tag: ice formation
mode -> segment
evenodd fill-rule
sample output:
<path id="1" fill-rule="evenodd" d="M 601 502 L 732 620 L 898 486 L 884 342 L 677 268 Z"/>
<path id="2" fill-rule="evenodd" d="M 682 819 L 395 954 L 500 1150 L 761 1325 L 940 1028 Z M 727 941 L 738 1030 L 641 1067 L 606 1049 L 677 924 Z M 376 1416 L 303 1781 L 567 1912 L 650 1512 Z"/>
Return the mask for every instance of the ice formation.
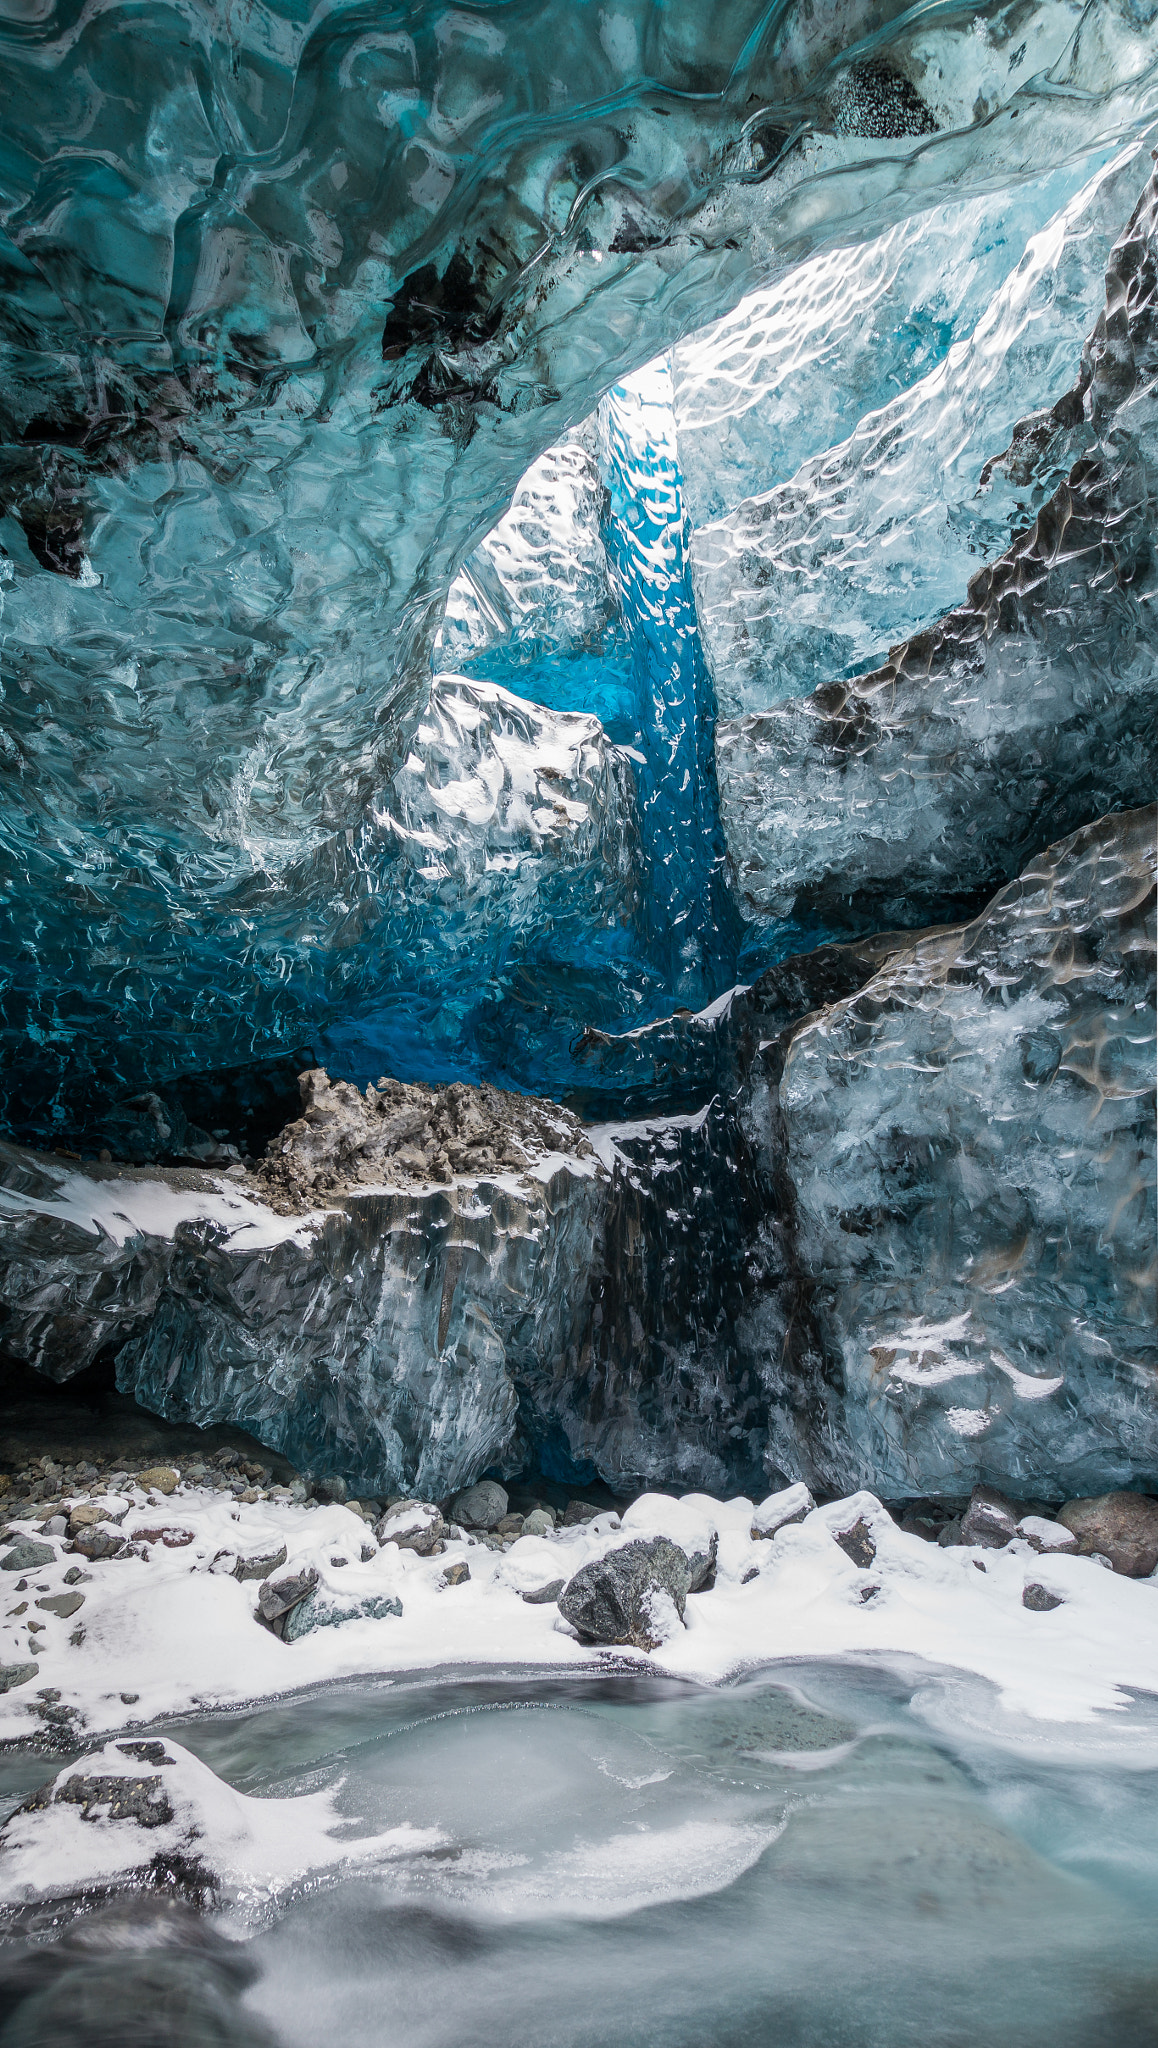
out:
<path id="1" fill-rule="evenodd" d="M 182 14 L 158 1 L 130 29 L 119 7 L 10 25 L 0 180 L 0 755 L 6 780 L 0 944 L 0 1333 L 11 1352 L 58 1380 L 113 1356 L 119 1387 L 171 1418 L 240 1420 L 314 1472 L 437 1501 L 487 1470 L 732 1492 L 776 1481 L 950 1496 L 997 1477 L 1020 1497 L 1158 1480 L 1153 1374 L 1153 550 L 1158 22 L 1133 0 L 887 5 L 429 11 L 409 17 Z"/>

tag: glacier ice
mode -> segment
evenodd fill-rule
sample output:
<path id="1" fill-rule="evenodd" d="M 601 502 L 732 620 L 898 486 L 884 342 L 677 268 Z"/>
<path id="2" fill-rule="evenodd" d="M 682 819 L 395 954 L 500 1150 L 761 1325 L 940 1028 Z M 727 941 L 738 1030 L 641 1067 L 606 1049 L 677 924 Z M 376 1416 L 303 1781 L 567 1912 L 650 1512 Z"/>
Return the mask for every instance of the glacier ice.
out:
<path id="1" fill-rule="evenodd" d="M 766 917 L 805 913 L 864 929 L 960 912 L 1012 874 L 1046 841 L 1104 812 L 1150 799 L 1155 760 L 1152 508 L 1154 485 L 1154 355 L 1158 343 L 1156 251 L 1158 184 L 1152 177 L 1109 258 L 1104 309 L 1084 351 L 1068 414 L 1084 425 L 1088 446 L 1033 520 L 994 563 L 976 571 L 963 602 L 929 628 L 894 647 L 882 667 L 718 725 L 717 758 L 723 820 L 743 900 Z"/>
<path id="2" fill-rule="evenodd" d="M 884 1492 L 964 1494 L 982 1476 L 1026 1498 L 1045 1480 L 1070 1497 L 1158 1479 L 1154 1246 L 1155 1118 L 1155 809 L 1105 819 L 1044 852 L 968 926 L 916 938 L 893 953 L 861 990 L 800 1026 L 789 1042 L 776 1100 L 792 1193 L 796 1260 L 811 1286 L 811 1306 L 825 1363 L 830 1455 L 845 1487 L 869 1476 Z"/>
<path id="3" fill-rule="evenodd" d="M 484 10 L 380 20 L 346 8 L 308 23 L 274 5 L 191 37 L 186 17 L 156 0 L 133 23 L 130 94 L 123 9 L 7 25 L 8 109 L 0 135 L 0 752 L 9 800 L 0 812 L 0 1130 L 13 1139 L 0 1175 L 0 1298 L 7 1346 L 61 1378 L 113 1353 L 120 1385 L 165 1414 L 243 1420 L 300 1461 L 376 1489 L 437 1492 L 529 1459 L 563 1479 L 752 1488 L 772 1476 L 946 1491 L 987 1472 L 1023 1488 L 1154 1475 L 1149 1421 L 1125 1414 L 1154 1306 L 1106 1258 L 1144 1270 L 1148 1229 L 1103 1214 L 1139 1137 L 1145 1074 L 1085 1129 L 1057 1018 L 1130 1058 L 1113 877 L 1145 869 L 1134 807 L 1153 793 L 1152 385 L 1158 185 L 1135 204 L 1158 111 L 1158 14 L 1137 0 L 758 9 Z M 582 1109 L 590 1131 L 534 1169 L 515 1141 L 483 1160 L 462 1135 L 493 1082 Z M 1015 1240 L 1013 1143 L 1033 1216 L 1008 1298 L 978 1276 Z M 305 1199 L 286 1084 L 303 1068 L 320 1167 Z M 980 1391 L 914 1407 L 926 1341 Z M 1056 1146 L 1076 1174 L 1074 1245 L 1058 1251 Z M 1066 994 L 1055 963 L 1098 931 L 1099 972 Z M 389 1097 L 393 1149 L 357 1137 Z M 1052 910 L 1012 917 L 1008 886 Z M 865 1363 L 894 1335 L 892 1378 Z"/>
<path id="4" fill-rule="evenodd" d="M 1154 96 L 1154 23 L 1132 0 L 993 0 L 974 10 L 794 6 L 767 19 L 750 4 L 658 12 L 630 0 L 606 35 L 572 7 L 454 11 L 381 27 L 347 6 L 315 19 L 270 3 L 190 31 L 184 11 L 154 0 L 145 12 L 50 10 L 3 30 L 8 98 L 0 171 L 4 328 L 0 436 L 5 568 L 3 755 L 14 800 L 4 811 L 4 1076 L 7 1126 L 30 1136 L 80 1134 L 97 1098 L 307 1042 L 342 1003 L 350 962 L 350 907 L 375 877 L 359 866 L 366 819 L 400 765 L 429 689 L 429 655 L 449 586 L 536 456 L 585 418 L 611 383 L 807 254 L 1113 144 L 1145 117 Z"/>
<path id="5" fill-rule="evenodd" d="M 1150 169 L 1150 150 L 1131 145 L 1091 177 L 1029 240 L 1024 253 L 975 320 L 921 379 L 909 378 L 901 394 L 863 410 L 848 437 L 824 440 L 784 477 L 695 531 L 692 558 L 700 624 L 723 715 L 740 715 L 799 692 L 816 678 L 853 676 L 951 605 L 982 562 L 1002 553 L 1015 529 L 1045 501 L 1090 442 L 1081 418 L 1050 457 L 1013 476 L 988 464 L 1032 407 L 1048 408 L 1070 390 L 1083 343 L 1103 304 L 1106 259 Z M 847 391 L 846 363 L 854 348 L 840 348 L 839 328 L 831 340 L 834 388 Z M 876 359 L 871 321 L 853 329 L 861 349 Z M 771 420 L 765 423 L 774 456 L 782 445 Z M 880 383 L 901 381 L 886 359 Z M 808 451 L 807 430 L 793 438 Z"/>
<path id="6" fill-rule="evenodd" d="M 1030 1498 L 1158 1482 L 1154 1294 L 1155 810 L 1108 817 L 1043 853 L 969 925 L 818 949 L 785 962 L 708 1012 L 652 1028 L 658 1064 L 685 1062 L 705 1106 L 590 1129 L 570 1120 L 528 1164 L 528 1133 L 549 1126 L 553 1106 L 500 1097 L 462 1106 L 468 1123 L 491 1135 L 443 1181 L 435 1141 L 416 1136 L 390 1096 L 364 1109 L 308 1079 L 322 1175 L 282 1198 L 277 1140 L 268 1170 L 234 1174 L 89 1166 L 6 1147 L 0 1155 L 0 1336 L 15 1354 L 64 1379 L 111 1346 L 120 1386 L 175 1420 L 237 1420 L 306 1467 L 347 1477 L 362 1490 L 443 1497 L 485 1469 L 535 1468 L 573 1484 L 597 1474 L 619 1491 L 671 1481 L 716 1492 L 764 1490 L 766 1474 L 844 1492 L 870 1478 L 884 1494 L 963 1494 L 982 1476 Z M 454 1089 L 430 1093 L 427 1122 L 458 1118 Z M 364 1152 L 366 1130 L 381 1130 L 397 1159 Z M 612 1063 L 628 1049 L 604 1037 L 589 1054 Z"/>

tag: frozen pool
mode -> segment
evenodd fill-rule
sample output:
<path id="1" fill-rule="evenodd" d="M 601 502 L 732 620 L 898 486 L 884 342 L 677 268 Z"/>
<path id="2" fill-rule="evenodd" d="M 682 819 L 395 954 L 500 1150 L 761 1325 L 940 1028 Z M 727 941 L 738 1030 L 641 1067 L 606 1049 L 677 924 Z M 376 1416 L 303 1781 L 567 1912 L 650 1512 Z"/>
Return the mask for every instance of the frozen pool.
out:
<path id="1" fill-rule="evenodd" d="M 634 2048 L 662 2044 L 804 2048 L 1124 2048 L 1158 2041 L 1158 1702 L 1145 1700 L 1081 1726 L 1009 1722 L 982 1683 L 915 1665 L 888 1669 L 843 1663 L 786 1666 L 719 1690 L 624 1673 L 458 1678 L 346 1687 L 244 1715 L 196 1719 L 166 1729 L 240 1791 L 286 1797 L 335 1786 L 352 1838 L 408 1822 L 427 1831 L 420 1850 L 353 1878 L 314 1879 L 273 1896 L 236 1895 L 217 1921 L 255 1968 L 230 2034 L 178 2016 L 170 2033 L 150 2034 L 149 2001 L 165 2003 L 154 1962 L 129 2035 L 136 2042 L 247 2039 L 262 2021 L 287 2048 L 522 2048 Z M 81 1997 L 87 1964 L 58 1964 L 51 2026 L 27 2000 L 0 2041 L 49 2048 L 68 2038 L 68 1996 Z M 11 1755 L 2 1764 L 6 1808 L 45 1774 L 44 1761 Z M 122 1991 L 146 1964 L 131 1952 L 117 1961 Z M 93 2029 L 84 2003 L 76 2007 L 72 2039 Z M 42 1919 L 38 1946 L 59 1933 Z"/>

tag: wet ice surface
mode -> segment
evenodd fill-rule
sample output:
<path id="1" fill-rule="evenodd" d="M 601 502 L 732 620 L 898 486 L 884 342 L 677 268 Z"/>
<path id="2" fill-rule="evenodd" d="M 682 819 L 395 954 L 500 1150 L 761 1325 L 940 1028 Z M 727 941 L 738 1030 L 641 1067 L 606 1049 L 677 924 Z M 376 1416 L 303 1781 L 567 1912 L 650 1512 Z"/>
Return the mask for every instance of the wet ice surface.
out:
<path id="1" fill-rule="evenodd" d="M 282 1800 L 331 1794 L 356 1857 L 358 1840 L 421 1828 L 414 1853 L 233 1899 L 219 1923 L 258 1969 L 245 2003 L 286 2044 L 442 2048 L 442 2044 L 762 2043 L 819 2048 L 893 2048 L 993 2041 L 1067 2048 L 1152 2042 L 1158 1866 L 1158 1701 L 1146 1696 L 1080 1727 L 998 1720 L 984 1682 L 909 1660 L 784 1663 L 723 1689 L 632 1673 L 446 1675 L 350 1686 L 239 1715 L 201 1718 L 164 1728 L 241 1794 Z M 30 1758 L 5 1758 L 0 1774 L 5 1807 L 29 1784 Z"/>

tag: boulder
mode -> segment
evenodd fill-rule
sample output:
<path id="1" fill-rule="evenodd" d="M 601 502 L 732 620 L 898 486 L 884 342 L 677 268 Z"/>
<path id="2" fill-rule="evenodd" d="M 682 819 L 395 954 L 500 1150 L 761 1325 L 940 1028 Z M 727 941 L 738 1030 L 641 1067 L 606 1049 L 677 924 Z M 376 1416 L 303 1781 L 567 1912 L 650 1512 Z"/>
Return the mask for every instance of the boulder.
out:
<path id="1" fill-rule="evenodd" d="M 1052 1611 L 1064 1604 L 1061 1597 L 1051 1592 L 1038 1582 L 1030 1582 L 1025 1585 L 1022 1596 L 1023 1607 L 1032 1612 L 1043 1613 Z"/>
<path id="2" fill-rule="evenodd" d="M 315 1567 L 308 1568 L 279 1580 L 267 1579 L 262 1582 L 258 1596 L 258 1617 L 276 1635 L 284 1639 L 286 1631 L 286 1619 L 293 1609 L 310 1595 L 318 1583 L 319 1575 Z"/>
<path id="3" fill-rule="evenodd" d="M 585 1641 L 653 1649 L 671 1632 L 672 1620 L 683 1621 L 691 1576 L 687 1555 L 666 1537 L 632 1542 L 581 1568 L 565 1587 L 558 1601 L 560 1612 Z"/>
<path id="4" fill-rule="evenodd" d="M 815 1509 L 816 1503 L 808 1487 L 802 1483 L 798 1483 L 767 1497 L 754 1511 L 751 1532 L 753 1540 L 770 1540 L 784 1527 L 799 1524 Z"/>
<path id="5" fill-rule="evenodd" d="M 1158 1500 L 1136 1492 L 1124 1491 L 1070 1501 L 1059 1512 L 1058 1521 L 1077 1538 L 1080 1555 L 1101 1554 L 1108 1559 L 1116 1573 L 1136 1578 L 1149 1577 L 1158 1567 Z"/>
<path id="6" fill-rule="evenodd" d="M 535 1536 L 546 1537 L 553 1533 L 555 1525 L 553 1513 L 548 1509 L 540 1507 L 532 1510 L 524 1519 L 521 1532 L 525 1536 Z"/>
<path id="7" fill-rule="evenodd" d="M 10 1572 L 26 1573 L 54 1563 L 56 1559 L 55 1549 L 50 1545 L 19 1537 L 12 1547 L 0 1561 L 0 1569 Z"/>
<path id="8" fill-rule="evenodd" d="M 0 1695 L 31 1681 L 39 1672 L 38 1662 L 29 1661 L 10 1665 L 0 1665 Z"/>
<path id="9" fill-rule="evenodd" d="M 967 1510 L 962 1520 L 960 1540 L 962 1544 L 987 1548 L 1003 1548 L 1017 1535 L 1018 1511 L 1007 1498 L 992 1488 L 979 1486 L 974 1488 Z"/>
<path id="10" fill-rule="evenodd" d="M 407 1500 L 392 1507 L 376 1526 L 375 1534 L 380 1543 L 392 1542 L 400 1549 L 410 1550 L 421 1556 L 429 1556 L 435 1553 L 445 1534 L 445 1525 L 440 1511 L 433 1504 Z"/>
<path id="11" fill-rule="evenodd" d="M 562 1519 L 562 1526 L 566 1528 L 584 1525 L 598 1516 L 603 1511 L 592 1504 L 573 1498 L 568 1504 Z"/>
<path id="12" fill-rule="evenodd" d="M 79 1528 L 74 1539 L 74 1548 L 83 1556 L 91 1561 L 118 1556 L 127 1549 L 126 1539 L 116 1529 L 105 1523 L 97 1524 Z"/>
<path id="13" fill-rule="evenodd" d="M 396 1597 L 384 1594 L 369 1595 L 359 1600 L 343 1603 L 327 1594 L 312 1592 L 287 1612 L 282 1638 L 288 1643 L 298 1640 L 320 1628 L 341 1626 L 349 1622 L 365 1619 L 400 1618 L 403 1610 L 401 1601 Z"/>
<path id="14" fill-rule="evenodd" d="M 456 1560 L 446 1567 L 442 1573 L 440 1582 L 443 1586 L 450 1587 L 457 1586 L 469 1582 L 471 1576 L 468 1564 L 463 1560 Z"/>
<path id="15" fill-rule="evenodd" d="M 492 1531 L 508 1512 L 509 1501 L 506 1491 L 496 1481 L 482 1480 L 456 1495 L 451 1503 L 450 1519 L 464 1528 L 477 1531 Z"/>

